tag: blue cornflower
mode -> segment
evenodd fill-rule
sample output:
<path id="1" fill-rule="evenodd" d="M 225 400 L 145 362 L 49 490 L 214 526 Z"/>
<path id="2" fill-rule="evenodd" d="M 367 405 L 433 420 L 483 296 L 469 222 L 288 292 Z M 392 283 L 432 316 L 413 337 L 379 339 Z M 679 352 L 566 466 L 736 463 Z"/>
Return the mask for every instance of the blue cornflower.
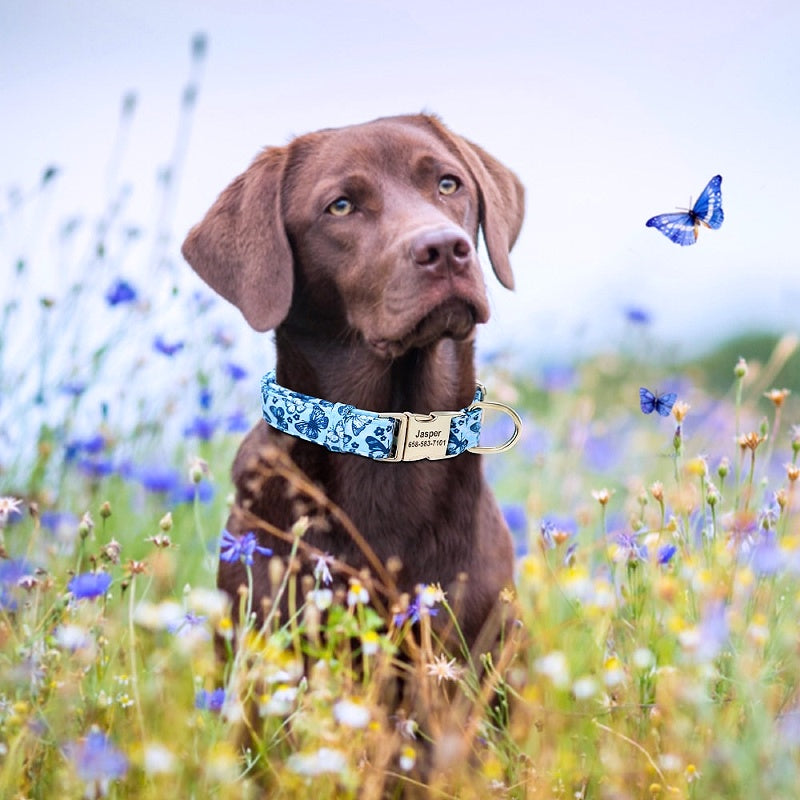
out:
<path id="1" fill-rule="evenodd" d="M 230 433 L 243 433 L 248 431 L 251 427 L 251 422 L 245 414 L 241 411 L 237 411 L 227 417 L 225 421 L 225 430 Z"/>
<path id="2" fill-rule="evenodd" d="M 776 540 L 774 532 L 770 530 L 764 530 L 751 552 L 751 565 L 754 572 L 759 576 L 775 574 L 785 566 L 787 560 Z"/>
<path id="3" fill-rule="evenodd" d="M 177 504 L 184 503 L 192 503 L 196 500 L 202 503 L 208 503 L 213 499 L 215 491 L 213 485 L 205 480 L 198 483 L 189 482 L 175 488 L 171 493 L 170 498 L 172 502 Z"/>
<path id="4" fill-rule="evenodd" d="M 614 537 L 614 541 L 616 548 L 615 561 L 624 561 L 631 563 L 638 561 L 646 561 L 648 557 L 648 551 L 646 546 L 639 543 L 637 539 L 637 533 L 619 533 Z"/>
<path id="5" fill-rule="evenodd" d="M 673 544 L 664 544 L 658 549 L 657 556 L 657 563 L 662 566 L 669 563 L 677 551 L 677 547 Z"/>
<path id="6" fill-rule="evenodd" d="M 199 393 L 198 398 L 198 402 L 200 406 L 203 410 L 209 410 L 211 406 L 213 398 L 213 394 L 208 387 L 201 387 Z"/>
<path id="7" fill-rule="evenodd" d="M 64 750 L 66 756 L 73 764 L 79 779 L 90 785 L 91 791 L 87 790 L 87 796 L 96 797 L 107 795 L 109 781 L 123 777 L 128 771 L 128 760 L 124 753 L 114 746 L 108 737 L 94 726 L 85 739 L 65 745 Z"/>
<path id="8" fill-rule="evenodd" d="M 207 617 L 203 616 L 200 616 L 189 610 L 184 616 L 167 624 L 167 630 L 171 633 L 177 634 L 185 630 L 193 628 L 204 623 Z"/>
<path id="9" fill-rule="evenodd" d="M 195 416 L 191 423 L 183 429 L 183 433 L 185 437 L 194 437 L 204 441 L 209 441 L 212 437 L 220 421 L 207 417 Z"/>
<path id="10" fill-rule="evenodd" d="M 258 545 L 254 532 L 247 532 L 242 537 L 237 537 L 224 528 L 221 536 L 220 549 L 220 559 L 227 562 L 242 561 L 246 566 L 251 566 L 254 560 L 253 555 L 257 553 L 266 556 L 272 556 L 272 550 Z"/>
<path id="11" fill-rule="evenodd" d="M 232 362 L 228 362 L 225 366 L 225 370 L 228 374 L 228 375 L 234 382 L 242 380 L 248 376 L 248 371 L 242 367 Z"/>
<path id="12" fill-rule="evenodd" d="M 87 386 L 85 382 L 75 380 L 73 381 L 67 381 L 61 384 L 59 388 L 61 393 L 72 397 L 78 397 L 86 391 Z"/>
<path id="13" fill-rule="evenodd" d="M 92 478 L 99 478 L 108 476 L 114 472 L 114 466 L 112 461 L 108 459 L 91 459 L 83 458 L 77 464 L 78 468 L 85 474 Z"/>
<path id="14" fill-rule="evenodd" d="M 95 455 L 102 452 L 106 444 L 106 439 L 99 433 L 87 439 L 72 439 L 67 442 L 65 446 L 65 460 L 70 461 L 75 459 L 79 454 L 83 453 L 91 455 Z"/>
<path id="15" fill-rule="evenodd" d="M 180 474 L 174 469 L 167 467 L 154 467 L 143 468 L 137 471 L 137 476 L 139 481 L 145 489 L 151 492 L 162 493 L 174 491 L 180 486 L 181 480 Z"/>
<path id="16" fill-rule="evenodd" d="M 424 612 L 429 616 L 437 616 L 438 610 L 423 603 L 421 595 L 417 595 L 405 611 L 395 614 L 393 619 L 395 626 L 399 627 L 408 622 L 413 624 L 419 622 L 424 608 Z"/>
<path id="17" fill-rule="evenodd" d="M 774 528 L 780 516 L 781 510 L 779 505 L 773 497 L 773 500 L 759 512 L 759 525 L 764 530 L 769 530 Z"/>
<path id="18" fill-rule="evenodd" d="M 36 568 L 29 562 L 23 559 L 0 560 L 0 584 L 15 585 L 20 578 L 26 575 L 30 575 L 34 573 Z"/>
<path id="19" fill-rule="evenodd" d="M 212 691 L 204 690 L 199 690 L 195 696 L 195 708 L 202 710 L 206 710 L 218 713 L 221 711 L 225 700 L 225 691 L 222 687 Z"/>
<path id="20" fill-rule="evenodd" d="M 547 549 L 552 549 L 563 543 L 576 534 L 577 530 L 577 524 L 575 520 L 567 517 L 552 517 L 543 518 L 540 524 L 540 532 L 543 543 Z"/>
<path id="21" fill-rule="evenodd" d="M 84 573 L 76 575 L 71 579 L 67 587 L 69 592 L 77 599 L 92 599 L 104 595 L 108 590 L 111 584 L 112 580 L 111 576 L 107 573 L 103 572 L 94 572 L 92 573 Z"/>
<path id="22" fill-rule="evenodd" d="M 66 512 L 54 510 L 44 510 L 40 512 L 40 522 L 43 528 L 57 534 L 65 529 L 77 529 L 79 521 L 77 517 L 70 512 Z"/>
<path id="23" fill-rule="evenodd" d="M 0 610 L 15 611 L 18 606 L 18 602 L 14 595 L 17 586 L 20 579 L 34 574 L 36 568 L 32 564 L 22 559 L 0 560 Z"/>
<path id="24" fill-rule="evenodd" d="M 502 512 L 506 523 L 512 534 L 524 534 L 527 530 L 527 519 L 524 507 L 519 504 L 509 503 L 502 506 Z"/>
<path id="25" fill-rule="evenodd" d="M 633 324 L 640 325 L 648 325 L 651 321 L 651 314 L 644 309 L 633 306 L 629 306 L 624 311 L 626 319 Z"/>
<path id="26" fill-rule="evenodd" d="M 159 335 L 154 341 L 153 346 L 156 351 L 171 358 L 184 347 L 184 342 L 182 341 L 171 343 L 166 342 L 163 337 Z"/>
<path id="27" fill-rule="evenodd" d="M 122 279 L 117 279 L 106 292 L 105 299 L 109 306 L 113 307 L 119 305 L 134 302 L 138 295 L 136 289 L 128 282 Z"/>

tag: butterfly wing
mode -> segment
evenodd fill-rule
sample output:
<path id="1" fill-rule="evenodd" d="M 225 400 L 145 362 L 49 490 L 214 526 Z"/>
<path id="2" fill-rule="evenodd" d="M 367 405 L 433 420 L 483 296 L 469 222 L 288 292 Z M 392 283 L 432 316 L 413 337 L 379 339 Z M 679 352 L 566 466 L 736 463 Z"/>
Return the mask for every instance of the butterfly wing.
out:
<path id="1" fill-rule="evenodd" d="M 654 406 L 659 415 L 664 417 L 668 417 L 677 398 L 677 394 L 671 391 L 670 393 L 666 393 L 655 398 Z"/>
<path id="2" fill-rule="evenodd" d="M 713 229 L 719 229 L 724 219 L 721 197 L 721 176 L 717 175 L 710 180 L 700 195 L 692 210 L 692 214 L 696 217 L 697 221 L 702 223 Z"/>
<path id="3" fill-rule="evenodd" d="M 652 413 L 656 406 L 656 397 L 652 392 L 642 386 L 640 389 L 640 407 L 642 412 L 646 414 Z"/>
<path id="4" fill-rule="evenodd" d="M 316 440 L 322 430 L 328 427 L 329 420 L 321 408 L 317 406 L 313 408 L 310 419 L 306 422 L 300 421 L 296 423 L 295 427 L 300 433 Z"/>
<path id="5" fill-rule="evenodd" d="M 672 241 L 682 246 L 686 246 L 694 244 L 697 238 L 696 222 L 694 212 L 680 212 L 663 214 L 653 217 L 646 222 L 646 227 L 654 227 Z"/>

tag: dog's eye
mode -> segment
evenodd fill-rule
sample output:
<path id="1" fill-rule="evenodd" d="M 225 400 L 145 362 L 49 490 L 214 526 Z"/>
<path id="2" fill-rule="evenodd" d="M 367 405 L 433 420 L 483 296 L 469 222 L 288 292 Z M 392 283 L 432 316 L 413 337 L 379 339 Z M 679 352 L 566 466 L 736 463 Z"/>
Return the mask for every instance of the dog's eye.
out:
<path id="1" fill-rule="evenodd" d="M 352 202 L 345 197 L 339 197 L 327 207 L 326 211 L 332 215 L 342 217 L 351 214 L 354 210 L 354 206 Z"/>
<path id="2" fill-rule="evenodd" d="M 438 185 L 439 193 L 443 195 L 453 195 L 461 185 L 459 180 L 453 176 L 448 175 L 441 178 Z"/>

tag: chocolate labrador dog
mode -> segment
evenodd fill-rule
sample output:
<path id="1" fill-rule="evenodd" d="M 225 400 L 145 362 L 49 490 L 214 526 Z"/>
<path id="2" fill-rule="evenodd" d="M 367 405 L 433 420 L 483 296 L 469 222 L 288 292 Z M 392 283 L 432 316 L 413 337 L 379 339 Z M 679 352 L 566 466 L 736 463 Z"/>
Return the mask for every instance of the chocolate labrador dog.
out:
<path id="1" fill-rule="evenodd" d="M 283 147 L 268 147 L 222 193 L 182 246 L 185 259 L 213 289 L 237 306 L 253 329 L 275 331 L 276 371 L 263 381 L 264 416 L 242 443 L 232 470 L 238 496 L 227 527 L 236 537 L 255 530 L 260 546 L 288 555 L 290 542 L 273 532 L 288 532 L 298 516 L 298 493 L 287 479 L 264 469 L 270 448 L 282 451 L 349 519 L 365 541 L 360 543 L 341 518 L 315 516 L 302 542 L 355 568 L 391 563 L 396 588 L 413 596 L 417 585 L 436 583 L 453 592 L 461 585 L 457 614 L 466 641 L 473 644 L 512 577 L 512 545 L 507 527 L 482 473 L 481 455 L 474 452 L 477 404 L 482 397 L 474 369 L 474 328 L 489 319 L 489 306 L 475 246 L 481 228 L 496 277 L 509 289 L 514 286 L 508 255 L 520 231 L 524 207 L 523 186 L 514 174 L 482 149 L 447 129 L 437 117 L 424 114 L 392 117 L 300 136 Z M 217 584 L 234 598 L 247 579 L 243 563 L 220 561 Z M 267 558 L 253 563 L 253 609 L 273 592 Z"/>

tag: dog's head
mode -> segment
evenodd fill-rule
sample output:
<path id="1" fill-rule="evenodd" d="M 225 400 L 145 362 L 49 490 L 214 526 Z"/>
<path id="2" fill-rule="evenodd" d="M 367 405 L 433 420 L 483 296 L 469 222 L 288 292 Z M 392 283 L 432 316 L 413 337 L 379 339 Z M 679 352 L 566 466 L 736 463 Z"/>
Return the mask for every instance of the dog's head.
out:
<path id="1" fill-rule="evenodd" d="M 266 149 L 220 196 L 201 223 L 193 228 L 182 247 L 185 258 L 212 288 L 239 307 L 248 322 L 259 331 L 285 323 L 331 336 L 360 336 L 376 353 L 390 358 L 445 337 L 466 338 L 490 313 L 475 247 L 481 226 L 494 272 L 505 287 L 514 287 L 508 256 L 521 227 L 524 203 L 523 188 L 516 176 L 482 149 L 449 131 L 437 118 L 426 115 L 384 118 L 356 126 L 325 130 L 298 137 L 285 147 Z"/>

